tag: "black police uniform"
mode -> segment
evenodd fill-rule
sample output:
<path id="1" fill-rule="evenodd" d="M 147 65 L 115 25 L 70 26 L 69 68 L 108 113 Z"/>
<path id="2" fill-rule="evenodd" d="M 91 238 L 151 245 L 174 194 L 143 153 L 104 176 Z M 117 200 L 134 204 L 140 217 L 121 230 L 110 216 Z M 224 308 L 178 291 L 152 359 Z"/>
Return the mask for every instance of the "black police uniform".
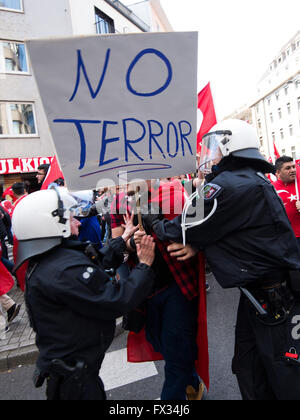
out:
<path id="1" fill-rule="evenodd" d="M 154 277 L 152 269 L 144 264 L 138 264 L 126 281 L 121 281 L 116 285 L 104 270 L 121 264 L 126 245 L 122 238 L 117 238 L 99 252 L 102 266 L 94 263 L 85 253 L 87 244 L 72 240 L 63 240 L 61 245 L 40 256 L 31 259 L 27 273 L 26 292 L 26 302 L 32 326 L 36 334 L 36 341 L 39 352 L 37 366 L 39 374 L 36 378 L 48 378 L 47 395 L 48 399 L 83 400 L 106 399 L 103 384 L 98 375 L 105 353 L 113 340 L 115 328 L 115 319 L 139 305 L 148 295 L 152 289 Z"/>
<path id="2" fill-rule="evenodd" d="M 299 332 L 300 306 L 295 290 L 291 292 L 291 283 L 294 289 L 298 289 L 298 275 L 300 268 L 300 255 L 295 237 L 283 205 L 272 185 L 260 170 L 267 172 L 266 164 L 244 159 L 231 158 L 223 159 L 222 163 L 209 178 L 203 189 L 205 213 L 206 217 L 217 203 L 215 211 L 208 220 L 186 232 L 186 241 L 198 249 L 204 250 L 209 264 L 216 279 L 223 288 L 245 287 L 251 292 L 256 308 L 243 293 L 240 302 L 236 332 L 236 348 L 233 363 L 233 370 L 238 379 L 243 399 L 300 399 L 300 364 L 296 355 L 300 354 Z M 152 220 L 154 231 L 161 240 L 166 239 L 182 242 L 181 216 L 172 221 Z"/>

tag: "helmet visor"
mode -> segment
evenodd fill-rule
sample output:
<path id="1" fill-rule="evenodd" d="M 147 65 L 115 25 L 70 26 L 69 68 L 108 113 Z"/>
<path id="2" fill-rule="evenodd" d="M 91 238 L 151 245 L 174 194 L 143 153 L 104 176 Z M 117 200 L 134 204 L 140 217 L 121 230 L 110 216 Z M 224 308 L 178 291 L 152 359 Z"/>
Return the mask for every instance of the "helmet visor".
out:
<path id="1" fill-rule="evenodd" d="M 214 132 L 206 134 L 203 138 L 202 143 L 199 171 L 206 175 L 211 173 L 213 166 L 218 164 L 223 157 L 221 150 L 222 146 L 225 146 L 231 139 L 232 133 L 229 131 L 217 131 L 219 132 Z"/>
<path id="2" fill-rule="evenodd" d="M 79 218 L 87 217 L 89 214 L 90 210 L 94 203 L 93 200 L 93 191 L 78 191 L 80 192 L 75 192 L 69 193 L 76 202 L 70 209 L 70 211 L 74 217 L 81 217 Z"/>

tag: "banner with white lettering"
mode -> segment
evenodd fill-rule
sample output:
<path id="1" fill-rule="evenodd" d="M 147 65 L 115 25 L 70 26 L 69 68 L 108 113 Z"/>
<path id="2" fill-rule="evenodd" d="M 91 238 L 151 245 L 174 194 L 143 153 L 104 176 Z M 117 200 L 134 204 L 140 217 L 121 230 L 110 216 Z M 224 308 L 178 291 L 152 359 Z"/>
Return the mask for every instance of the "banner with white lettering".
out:
<path id="1" fill-rule="evenodd" d="M 27 42 L 33 68 L 40 92 L 56 149 L 57 155 L 69 189 L 73 190 L 94 188 L 100 186 L 126 183 L 135 179 L 153 179 L 189 173 L 195 170 L 196 148 L 197 104 L 197 47 L 198 37 L 196 31 L 182 33 L 154 33 L 79 37 L 54 40 L 33 40 Z"/>
<path id="2" fill-rule="evenodd" d="M 37 172 L 39 165 L 44 164 L 50 164 L 52 157 L 36 157 L 32 158 L 14 158 L 0 159 L 0 175 L 4 175 L 22 173 L 28 173 Z"/>

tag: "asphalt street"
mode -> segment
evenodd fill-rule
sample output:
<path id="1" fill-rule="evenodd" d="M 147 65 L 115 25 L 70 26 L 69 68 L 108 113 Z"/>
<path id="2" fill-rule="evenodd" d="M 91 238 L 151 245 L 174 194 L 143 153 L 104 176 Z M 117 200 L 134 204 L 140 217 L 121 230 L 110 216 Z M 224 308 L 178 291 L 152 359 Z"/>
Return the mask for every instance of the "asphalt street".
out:
<path id="1" fill-rule="evenodd" d="M 222 290 L 214 279 L 210 279 L 211 290 L 208 296 L 208 316 L 210 363 L 210 377 L 211 383 L 210 390 L 206 397 L 207 400 L 241 400 L 236 380 L 231 371 L 231 363 L 234 346 L 234 330 L 239 294 L 238 290 Z M 164 362 L 159 362 L 137 365 L 126 363 L 126 332 L 115 339 L 109 351 L 101 372 L 101 376 L 105 384 L 109 400 L 154 400 L 159 399 L 164 375 Z M 34 366 L 21 366 L 14 370 L 0 374 L 0 400 L 45 400 L 45 388 L 35 389 L 32 382 Z"/>

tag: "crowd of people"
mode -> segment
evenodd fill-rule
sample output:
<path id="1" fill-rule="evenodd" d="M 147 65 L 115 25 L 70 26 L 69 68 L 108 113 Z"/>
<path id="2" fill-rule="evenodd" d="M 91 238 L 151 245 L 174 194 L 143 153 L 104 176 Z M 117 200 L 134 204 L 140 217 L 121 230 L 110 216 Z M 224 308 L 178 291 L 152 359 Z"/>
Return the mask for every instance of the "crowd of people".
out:
<path id="1" fill-rule="evenodd" d="M 294 325 L 299 307 L 300 277 L 300 202 L 297 194 L 295 162 L 285 155 L 276 161 L 275 167 L 266 161 L 260 153 L 257 138 L 245 122 L 228 121 L 213 128 L 204 140 L 198 176 L 183 176 L 144 183 L 143 187 L 131 185 L 90 192 L 69 193 L 63 186 L 65 181 L 59 178 L 50 189 L 28 194 L 24 183 L 12 184 L 12 205 L 3 200 L 0 207 L 1 262 L 7 273 L 16 276 L 26 295 L 27 308 L 32 326 L 36 332 L 39 351 L 37 384 L 47 379 L 47 399 L 105 399 L 105 386 L 98 375 L 105 353 L 112 341 L 116 318 L 123 315 L 123 327 L 128 330 L 128 354 L 131 361 L 165 360 L 165 379 L 161 395 L 162 400 L 200 400 L 209 384 L 206 320 L 206 293 L 205 270 L 208 265 L 223 288 L 239 287 L 242 291 L 236 330 L 236 344 L 233 366 L 244 399 L 298 399 L 300 394 L 297 365 L 300 351 L 297 337 L 282 333 Z M 204 217 L 185 227 L 181 216 L 188 192 L 197 191 L 204 201 Z M 8 325 L 18 315 L 20 308 L 7 295 L 13 284 L 9 281 L 0 283 L 0 302 L 7 313 Z M 16 247 L 15 260 L 9 261 L 6 242 Z M 37 177 L 41 186 L 49 168 L 40 168 Z M 276 171 L 277 181 L 272 185 L 265 174 Z"/>

